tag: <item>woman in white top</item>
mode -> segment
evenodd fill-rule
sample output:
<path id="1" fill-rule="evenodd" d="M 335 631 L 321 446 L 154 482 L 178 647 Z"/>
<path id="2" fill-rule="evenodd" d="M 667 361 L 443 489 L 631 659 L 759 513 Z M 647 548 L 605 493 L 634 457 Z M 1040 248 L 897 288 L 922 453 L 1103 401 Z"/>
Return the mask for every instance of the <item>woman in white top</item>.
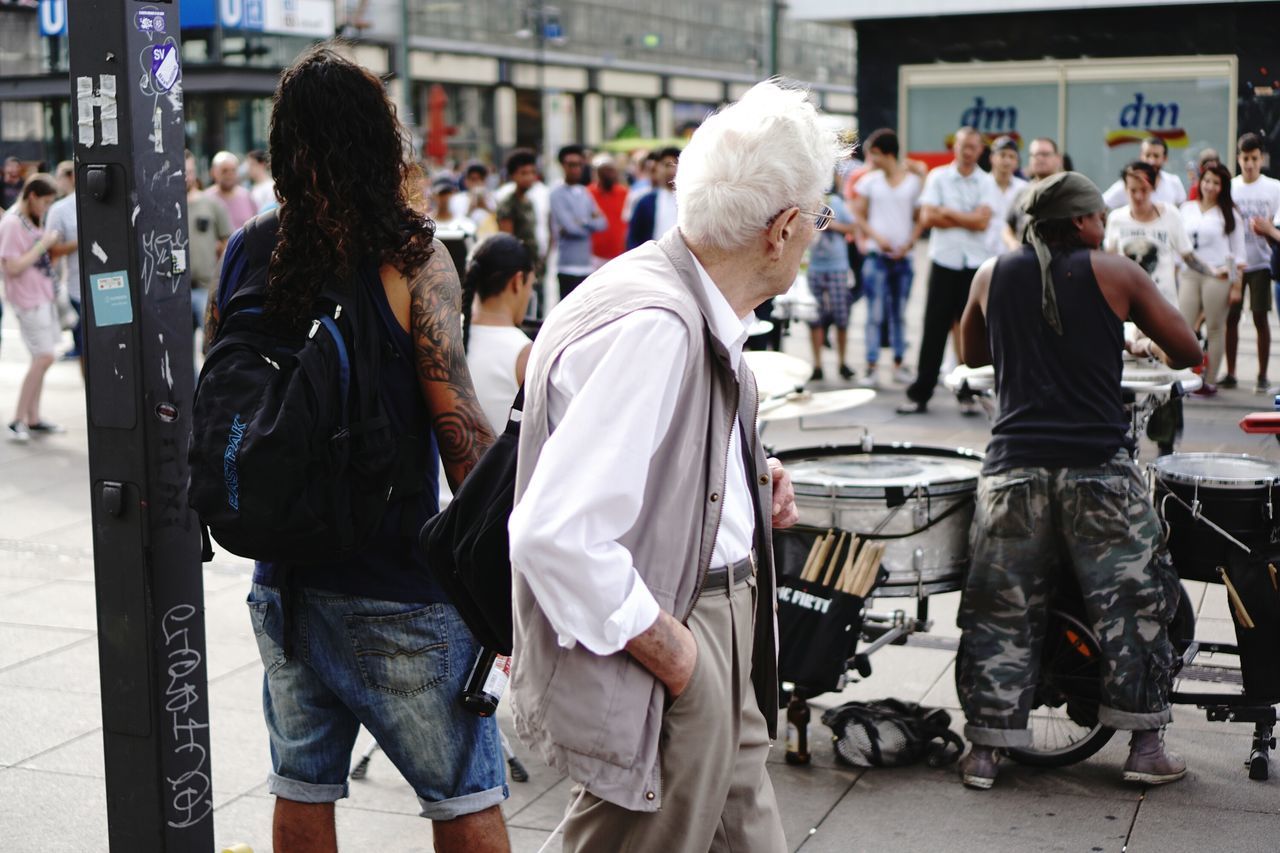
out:
<path id="1" fill-rule="evenodd" d="M 1217 392 L 1216 381 L 1225 350 L 1226 318 L 1230 304 L 1241 301 L 1241 274 L 1244 268 L 1245 251 L 1243 222 L 1231 201 L 1231 175 L 1221 163 L 1209 163 L 1202 172 L 1198 183 L 1199 199 L 1186 202 L 1180 208 L 1184 226 L 1196 255 L 1212 273 L 1188 269 L 1182 271 L 1179 287 L 1179 307 L 1186 321 L 1194 326 L 1200 314 L 1204 313 L 1208 346 L 1208 365 L 1203 377 L 1204 385 L 1193 394 L 1210 397 Z"/>
<path id="2" fill-rule="evenodd" d="M 1179 210 L 1172 205 L 1153 201 L 1152 196 L 1159 171 L 1144 161 L 1135 161 L 1123 168 L 1122 179 L 1129 203 L 1111 212 L 1108 216 L 1103 245 L 1106 251 L 1125 255 L 1142 267 L 1152 279 L 1161 295 L 1172 305 L 1178 306 L 1175 263 L 1180 256 L 1193 271 L 1209 272 L 1192 251 L 1192 245 L 1185 231 Z M 1175 398 L 1155 409 L 1147 424 L 1147 436 L 1158 445 L 1160 456 L 1172 453 L 1182 432 L 1183 423 L 1182 400 Z M 1135 353 L 1148 352 L 1149 341 L 1140 339 L 1127 346 Z"/>
<path id="3" fill-rule="evenodd" d="M 475 250 L 468 264 L 463 284 L 464 332 L 469 371 L 482 408 L 496 433 L 505 429 L 510 407 L 524 378 L 524 373 L 532 342 L 520 327 L 531 297 L 534 279 L 532 258 L 519 240 L 508 234 L 495 234 L 485 239 Z"/>

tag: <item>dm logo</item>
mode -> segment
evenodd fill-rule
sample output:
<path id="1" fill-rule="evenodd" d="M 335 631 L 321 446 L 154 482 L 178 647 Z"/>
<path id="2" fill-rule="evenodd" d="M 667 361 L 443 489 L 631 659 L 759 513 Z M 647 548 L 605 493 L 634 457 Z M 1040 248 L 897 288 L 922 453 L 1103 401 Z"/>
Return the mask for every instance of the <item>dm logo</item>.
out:
<path id="1" fill-rule="evenodd" d="M 1138 143 L 1152 135 L 1162 139 L 1171 147 L 1186 147 L 1189 142 L 1185 129 L 1179 126 L 1180 108 L 1178 103 L 1173 101 L 1162 103 L 1147 100 L 1143 93 L 1136 92 L 1133 101 L 1121 108 L 1119 115 L 1119 129 L 1109 129 L 1106 133 L 1106 143 L 1109 148 Z"/>
<path id="2" fill-rule="evenodd" d="M 972 104 L 962 111 L 959 120 L 959 126 L 968 126 L 978 130 L 984 142 L 988 145 L 1001 136 L 1010 136 L 1021 148 L 1021 138 L 1017 129 L 1018 111 L 1016 106 L 989 106 L 982 96 L 975 96 Z M 954 134 L 948 134 L 945 140 L 946 147 L 950 148 L 954 143 Z"/>

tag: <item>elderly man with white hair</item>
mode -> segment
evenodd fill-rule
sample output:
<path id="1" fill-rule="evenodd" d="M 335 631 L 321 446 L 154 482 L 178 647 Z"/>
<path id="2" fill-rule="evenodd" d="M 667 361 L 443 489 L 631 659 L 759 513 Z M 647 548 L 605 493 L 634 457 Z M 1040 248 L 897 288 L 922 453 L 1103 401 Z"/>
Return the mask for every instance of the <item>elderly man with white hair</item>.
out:
<path id="1" fill-rule="evenodd" d="M 238 171 L 240 161 L 236 155 L 228 151 L 220 151 L 211 159 L 210 174 L 212 185 L 205 190 L 206 195 L 222 204 L 227 212 L 233 231 L 237 230 L 257 214 L 257 207 L 249 190 L 240 183 Z"/>
<path id="2" fill-rule="evenodd" d="M 776 460 L 766 459 L 757 430 L 757 385 L 741 354 L 755 306 L 791 287 L 805 250 L 832 215 L 822 202 L 825 186 L 842 150 L 802 91 L 765 82 L 705 121 L 684 150 L 677 175 L 678 225 L 660 240 L 645 243 L 600 268 L 551 313 L 535 341 L 528 365 L 514 509 L 510 522 L 516 629 L 512 698 L 517 732 L 540 756 L 579 785 L 564 822 L 565 850 L 694 851 L 782 851 L 786 846 L 765 761 L 778 716 L 771 530 L 796 523 L 791 482 Z"/>

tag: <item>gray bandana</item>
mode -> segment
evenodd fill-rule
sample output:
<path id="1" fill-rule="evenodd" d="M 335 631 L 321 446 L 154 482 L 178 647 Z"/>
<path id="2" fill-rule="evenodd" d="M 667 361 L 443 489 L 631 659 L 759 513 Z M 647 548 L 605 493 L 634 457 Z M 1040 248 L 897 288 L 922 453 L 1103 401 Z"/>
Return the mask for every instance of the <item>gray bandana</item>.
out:
<path id="1" fill-rule="evenodd" d="M 1042 312 L 1046 321 L 1060 336 L 1064 333 L 1058 310 L 1055 289 L 1050 271 L 1051 251 L 1039 233 L 1038 224 L 1045 221 L 1066 219 L 1093 214 L 1106 209 L 1100 191 L 1087 176 L 1074 172 L 1061 172 L 1036 183 L 1025 195 L 1020 208 L 1031 218 L 1026 233 L 1028 241 L 1034 249 L 1040 266 L 1042 282 Z"/>

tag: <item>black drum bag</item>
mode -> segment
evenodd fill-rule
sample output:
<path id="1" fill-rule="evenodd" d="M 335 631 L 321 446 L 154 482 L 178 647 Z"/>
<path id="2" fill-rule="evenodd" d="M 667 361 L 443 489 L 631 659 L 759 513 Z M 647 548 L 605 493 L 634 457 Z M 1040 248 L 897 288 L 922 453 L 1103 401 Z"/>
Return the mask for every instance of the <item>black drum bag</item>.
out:
<path id="1" fill-rule="evenodd" d="M 1271 702 L 1280 702 L 1280 598 L 1279 579 L 1274 586 L 1269 566 L 1274 564 L 1280 571 L 1280 548 L 1246 557 L 1243 553 L 1230 560 L 1225 568 L 1254 626 L 1250 628 L 1243 625 L 1235 607 L 1229 607 L 1235 627 L 1245 696 Z"/>

